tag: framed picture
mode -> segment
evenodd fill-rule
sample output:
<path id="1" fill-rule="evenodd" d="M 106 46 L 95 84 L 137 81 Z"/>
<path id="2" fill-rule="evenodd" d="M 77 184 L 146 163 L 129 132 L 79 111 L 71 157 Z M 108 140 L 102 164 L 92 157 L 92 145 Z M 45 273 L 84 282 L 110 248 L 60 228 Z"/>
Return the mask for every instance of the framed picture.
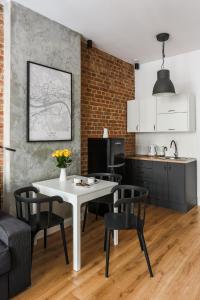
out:
<path id="1" fill-rule="evenodd" d="M 68 72 L 46 66 L 29 61 L 27 63 L 27 114 L 28 118 L 27 131 L 27 142 L 68 141 L 72 141 L 72 74 Z"/>

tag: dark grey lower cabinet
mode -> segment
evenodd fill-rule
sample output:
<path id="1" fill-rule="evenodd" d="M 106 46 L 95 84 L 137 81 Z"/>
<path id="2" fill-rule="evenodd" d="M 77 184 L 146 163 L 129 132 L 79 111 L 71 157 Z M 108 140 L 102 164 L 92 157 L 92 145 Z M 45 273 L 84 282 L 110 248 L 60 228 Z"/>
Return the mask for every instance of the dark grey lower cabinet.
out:
<path id="1" fill-rule="evenodd" d="M 187 211 L 187 205 L 185 197 L 185 183 L 187 179 L 185 178 L 186 174 L 185 169 L 187 168 L 185 165 L 181 164 L 172 163 L 167 165 L 168 181 L 168 198 L 170 205 L 170 207 L 174 209 L 178 209 L 182 211 Z"/>
<path id="2" fill-rule="evenodd" d="M 166 163 L 154 162 L 153 163 L 152 175 L 153 189 L 153 193 L 154 194 L 150 195 L 151 199 L 151 203 L 156 205 L 164 207 L 169 208 L 170 206 L 168 199 L 168 180 L 167 165 Z"/>
<path id="3" fill-rule="evenodd" d="M 149 202 L 155 205 L 163 207 L 169 208 L 183 212 L 186 212 L 190 209 L 197 204 L 197 172 L 196 161 L 188 163 L 177 163 L 173 162 L 171 163 L 150 161 L 134 160 L 128 159 L 126 162 L 126 182 L 130 184 L 140 185 L 145 187 L 149 189 Z"/>

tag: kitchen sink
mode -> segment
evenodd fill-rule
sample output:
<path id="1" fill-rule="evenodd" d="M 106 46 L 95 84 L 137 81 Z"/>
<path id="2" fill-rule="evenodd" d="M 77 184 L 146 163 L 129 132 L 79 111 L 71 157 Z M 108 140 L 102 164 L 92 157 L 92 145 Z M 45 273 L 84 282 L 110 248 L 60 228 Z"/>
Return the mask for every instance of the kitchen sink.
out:
<path id="1" fill-rule="evenodd" d="M 168 156 L 158 156 L 159 159 L 168 160 L 169 159 L 173 159 L 171 160 L 179 159 L 174 157 Z"/>

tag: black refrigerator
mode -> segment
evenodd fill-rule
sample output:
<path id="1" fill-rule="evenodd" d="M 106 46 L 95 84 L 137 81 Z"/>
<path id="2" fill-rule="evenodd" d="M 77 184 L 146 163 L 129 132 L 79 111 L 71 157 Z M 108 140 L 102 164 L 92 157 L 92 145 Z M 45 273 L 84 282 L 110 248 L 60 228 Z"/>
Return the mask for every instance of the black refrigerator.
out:
<path id="1" fill-rule="evenodd" d="M 125 157 L 124 143 L 124 139 L 122 138 L 89 138 L 88 141 L 88 173 L 97 173 L 104 172 L 120 174 L 124 177 Z"/>

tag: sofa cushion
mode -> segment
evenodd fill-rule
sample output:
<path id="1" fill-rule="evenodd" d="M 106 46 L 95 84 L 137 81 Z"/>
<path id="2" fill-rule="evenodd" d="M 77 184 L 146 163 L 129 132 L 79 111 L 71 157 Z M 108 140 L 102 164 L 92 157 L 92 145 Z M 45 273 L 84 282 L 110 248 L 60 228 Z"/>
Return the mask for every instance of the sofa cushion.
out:
<path id="1" fill-rule="evenodd" d="M 8 247 L 10 251 L 11 261 L 11 269 L 9 273 L 9 298 L 14 297 L 17 293 L 21 292 L 31 284 L 31 231 L 30 226 L 14 217 L 1 211 L 0 212 L 0 241 L 4 243 Z M 1 298 L 1 290 L 0 292 L 0 300 Z"/>
<path id="2" fill-rule="evenodd" d="M 0 276 L 4 274 L 9 272 L 11 268 L 11 260 L 9 248 L 2 242 L 0 240 Z"/>

